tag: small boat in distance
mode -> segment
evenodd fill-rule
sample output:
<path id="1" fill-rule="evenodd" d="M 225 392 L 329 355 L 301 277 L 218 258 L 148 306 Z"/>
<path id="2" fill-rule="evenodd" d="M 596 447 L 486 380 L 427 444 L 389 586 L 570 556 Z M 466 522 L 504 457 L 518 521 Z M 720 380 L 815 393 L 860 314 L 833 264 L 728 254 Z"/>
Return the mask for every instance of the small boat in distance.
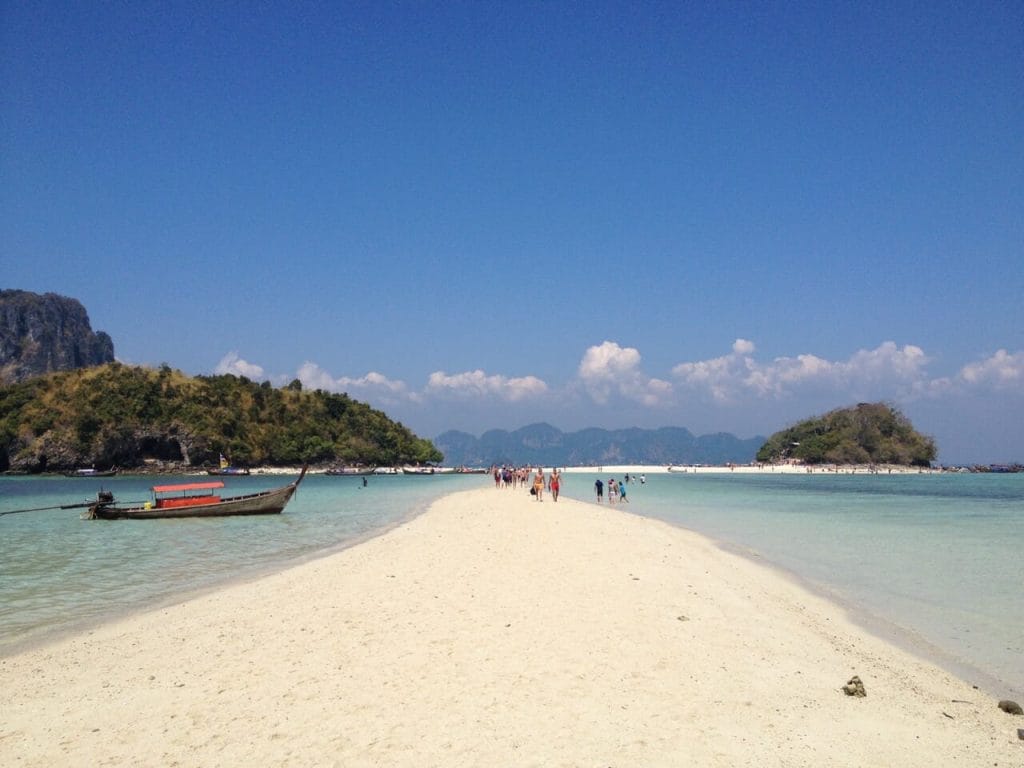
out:
<path id="1" fill-rule="evenodd" d="M 230 462 L 221 453 L 219 461 L 219 468 L 207 470 L 207 473 L 212 476 L 247 476 L 251 473 L 248 468 L 243 468 L 231 466 Z"/>
<path id="2" fill-rule="evenodd" d="M 281 513 L 303 479 L 308 469 L 304 465 L 296 481 L 276 489 L 223 498 L 210 492 L 224 486 L 223 481 L 214 481 L 156 486 L 152 487 L 153 501 L 147 501 L 142 506 L 118 507 L 109 492 L 100 494 L 84 515 L 85 519 L 151 519 L 274 514 Z"/>
<path id="3" fill-rule="evenodd" d="M 80 478 L 89 478 L 110 477 L 115 476 L 119 471 L 115 468 L 103 471 L 92 468 L 82 468 L 73 471 L 64 473 L 65 477 Z"/>
<path id="4" fill-rule="evenodd" d="M 365 476 L 375 474 L 375 468 L 366 468 L 345 466 L 328 469 L 323 474 L 331 476 Z"/>

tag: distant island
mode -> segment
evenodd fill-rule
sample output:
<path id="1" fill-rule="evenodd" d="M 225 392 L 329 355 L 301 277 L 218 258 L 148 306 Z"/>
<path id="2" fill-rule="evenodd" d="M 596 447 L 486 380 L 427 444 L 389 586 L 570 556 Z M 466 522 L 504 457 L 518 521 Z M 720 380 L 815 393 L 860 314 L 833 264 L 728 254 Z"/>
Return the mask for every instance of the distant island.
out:
<path id="1" fill-rule="evenodd" d="M 372 465 L 438 462 L 444 457 L 429 441 L 420 438 L 382 413 L 343 394 L 304 391 L 298 379 L 282 389 L 230 375 L 190 377 L 165 365 L 156 370 L 115 363 L 113 342 L 108 334 L 92 330 L 87 312 L 78 300 L 51 293 L 40 294 L 19 290 L 0 290 L 0 471 L 31 472 L 66 471 L 84 467 L 101 469 L 153 467 L 173 469 L 215 465 L 222 454 L 238 465 L 292 466 L 304 463 L 346 463 Z"/>
<path id="2" fill-rule="evenodd" d="M 163 364 L 158 370 L 115 363 L 55 373 L 0 387 L 0 471 L 40 472 L 65 471 L 79 467 L 132 468 L 154 465 L 175 469 L 215 465 L 222 453 L 237 465 L 295 466 L 304 463 L 357 463 L 372 465 L 437 462 L 444 458 L 434 445 L 378 411 L 343 394 L 304 390 L 298 379 L 281 389 L 232 375 L 190 377 Z"/>
<path id="3" fill-rule="evenodd" d="M 282 389 L 230 375 L 190 377 L 165 365 L 156 370 L 115 363 L 113 341 L 105 332 L 93 332 L 85 308 L 74 298 L 16 290 L 0 290 L 0 471 L 65 471 L 81 467 L 202 466 L 215 464 L 223 453 L 237 465 L 295 465 L 303 463 L 383 465 L 439 463 L 457 466 L 523 465 L 574 466 L 617 464 L 656 465 L 779 463 L 929 466 L 938 453 L 933 439 L 917 432 L 903 414 L 885 403 L 863 403 L 808 419 L 768 437 L 742 439 L 726 432 L 697 436 L 684 427 L 606 430 L 598 427 L 567 433 L 543 422 L 512 431 L 490 430 L 479 437 L 451 430 L 429 442 L 382 413 L 343 394 L 304 391 L 298 379 Z"/>
<path id="4" fill-rule="evenodd" d="M 436 437 L 433 442 L 444 455 L 446 463 L 459 466 L 486 466 L 508 464 L 525 464 L 547 466 L 577 466 L 617 464 L 656 465 L 750 463 L 765 437 L 741 439 L 727 432 L 698 436 L 683 427 L 667 427 L 656 429 L 635 428 L 614 430 L 591 428 L 566 434 L 548 423 L 536 423 L 514 431 L 491 430 L 478 437 L 459 431 L 448 431 Z"/>
<path id="5" fill-rule="evenodd" d="M 793 426 L 773 434 L 756 453 L 757 462 L 772 463 L 795 461 L 809 465 L 826 464 L 848 465 L 863 464 L 877 464 L 927 467 L 936 457 L 937 449 L 933 439 L 916 431 L 908 419 L 893 406 L 883 403 L 861 403 L 854 406 L 833 410 L 821 416 L 804 420 Z"/>

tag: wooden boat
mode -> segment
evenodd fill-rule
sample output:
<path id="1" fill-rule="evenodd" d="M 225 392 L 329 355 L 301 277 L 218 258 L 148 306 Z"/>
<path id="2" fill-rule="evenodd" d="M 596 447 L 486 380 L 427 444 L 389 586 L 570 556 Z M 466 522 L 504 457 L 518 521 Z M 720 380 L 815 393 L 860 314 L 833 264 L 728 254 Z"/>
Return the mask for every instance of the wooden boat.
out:
<path id="1" fill-rule="evenodd" d="M 228 460 L 221 454 L 219 458 L 219 468 L 207 470 L 207 474 L 213 476 L 248 476 L 250 473 L 249 469 L 232 466 Z"/>
<path id="2" fill-rule="evenodd" d="M 375 474 L 375 468 L 345 467 L 339 467 L 337 468 L 332 468 L 325 471 L 324 474 L 330 476 L 365 476 Z"/>
<path id="3" fill-rule="evenodd" d="M 247 476 L 251 474 L 249 468 L 230 467 L 225 467 L 206 470 L 207 474 L 213 476 Z"/>
<path id="4" fill-rule="evenodd" d="M 153 501 L 140 506 L 119 507 L 109 494 L 105 497 L 99 496 L 85 514 L 86 519 L 151 519 L 273 514 L 281 513 L 306 474 L 307 468 L 303 467 L 298 477 L 294 482 L 280 488 L 232 497 L 221 497 L 211 492 L 224 486 L 223 480 L 158 486 L 153 486 Z"/>
<path id="5" fill-rule="evenodd" d="M 451 474 L 455 474 L 457 470 L 453 467 L 417 466 L 403 466 L 401 471 L 405 474 L 420 475 Z"/>
<path id="6" fill-rule="evenodd" d="M 103 471 L 90 468 L 84 468 L 64 473 L 65 477 L 78 478 L 92 478 L 111 477 L 116 475 L 118 471 L 117 468 Z"/>

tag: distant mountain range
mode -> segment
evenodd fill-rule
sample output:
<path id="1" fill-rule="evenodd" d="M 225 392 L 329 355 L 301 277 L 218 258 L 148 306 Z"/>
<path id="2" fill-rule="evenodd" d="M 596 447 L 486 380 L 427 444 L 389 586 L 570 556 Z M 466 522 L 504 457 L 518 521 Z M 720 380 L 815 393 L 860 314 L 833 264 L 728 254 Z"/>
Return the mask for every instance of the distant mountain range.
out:
<path id="1" fill-rule="evenodd" d="M 489 466 L 493 464 L 526 464 L 550 466 L 582 466 L 612 464 L 642 464 L 651 465 L 749 463 L 767 439 L 759 436 L 743 440 L 728 432 L 696 436 L 686 428 L 668 427 L 650 430 L 637 428 L 614 430 L 591 428 L 567 434 L 546 423 L 538 423 L 513 431 L 491 430 L 478 437 L 459 431 L 448 431 L 434 439 L 434 445 L 445 454 L 445 464 L 456 466 Z"/>

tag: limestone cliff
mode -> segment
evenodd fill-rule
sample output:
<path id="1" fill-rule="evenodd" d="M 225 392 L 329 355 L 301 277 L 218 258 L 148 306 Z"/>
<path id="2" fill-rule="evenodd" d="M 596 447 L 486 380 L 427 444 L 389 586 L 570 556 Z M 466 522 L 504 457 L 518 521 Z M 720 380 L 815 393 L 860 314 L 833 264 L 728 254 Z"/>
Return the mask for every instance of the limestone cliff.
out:
<path id="1" fill-rule="evenodd" d="M 93 332 L 86 310 L 78 300 L 51 293 L 39 294 L 18 290 L 0 290 L 0 384 L 18 382 L 53 371 L 70 370 L 104 364 L 114 361 L 113 343 L 109 335 L 103 332 Z"/>

